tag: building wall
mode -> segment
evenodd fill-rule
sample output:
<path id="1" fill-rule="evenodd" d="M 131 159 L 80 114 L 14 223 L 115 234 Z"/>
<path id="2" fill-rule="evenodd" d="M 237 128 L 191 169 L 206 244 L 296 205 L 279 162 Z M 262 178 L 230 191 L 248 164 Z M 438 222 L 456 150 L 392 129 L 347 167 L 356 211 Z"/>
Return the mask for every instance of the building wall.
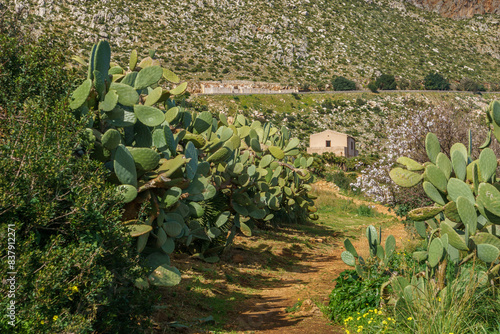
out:
<path id="1" fill-rule="evenodd" d="M 355 139 L 345 134 L 340 133 L 332 131 L 326 131 L 310 135 L 310 140 L 309 147 L 306 151 L 310 154 L 315 153 L 322 154 L 327 152 L 332 153 L 338 156 L 354 157 L 358 155 L 355 144 Z M 327 141 L 330 141 L 330 147 L 326 147 Z"/>
<path id="2" fill-rule="evenodd" d="M 338 146 L 347 147 L 347 140 L 348 136 L 344 134 L 333 132 L 321 132 L 323 133 L 313 134 L 310 137 L 310 148 L 326 148 L 326 141 L 329 140 L 331 141 L 331 147 Z"/>
<path id="3" fill-rule="evenodd" d="M 310 154 L 316 153 L 319 154 L 327 153 L 325 152 L 333 153 L 337 156 L 345 156 L 346 152 L 346 147 L 340 146 L 336 146 L 334 147 L 311 147 L 307 148 L 307 153 Z"/>
<path id="4" fill-rule="evenodd" d="M 355 144 L 355 140 L 351 137 L 348 137 L 347 140 L 347 149 L 346 147 L 347 153 L 346 157 L 353 157 L 358 155 L 357 152 Z"/>

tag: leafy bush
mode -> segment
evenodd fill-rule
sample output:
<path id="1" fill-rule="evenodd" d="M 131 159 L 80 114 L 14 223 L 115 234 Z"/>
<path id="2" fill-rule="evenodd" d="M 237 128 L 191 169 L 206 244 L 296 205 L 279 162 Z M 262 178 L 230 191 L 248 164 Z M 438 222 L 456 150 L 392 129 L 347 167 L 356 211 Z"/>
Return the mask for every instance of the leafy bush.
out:
<path id="1" fill-rule="evenodd" d="M 364 205 L 360 205 L 357 210 L 358 214 L 359 215 L 365 217 L 370 217 L 374 216 L 374 210 L 370 207 L 366 205 L 362 204 Z"/>
<path id="2" fill-rule="evenodd" d="M 341 76 L 337 76 L 331 83 L 335 91 L 343 91 L 356 90 L 356 86 L 355 82 Z"/>
<path id="3" fill-rule="evenodd" d="M 83 124 L 75 122 L 64 103 L 59 103 L 52 109 L 41 109 L 36 101 L 28 102 L 21 116 L 7 110 L 1 124 L 0 133 L 9 135 L 3 138 L 0 150 L 0 167 L 3 172 L 0 178 L 0 233 L 6 240 L 9 225 L 14 223 L 16 232 L 16 299 L 17 333 L 52 333 L 64 331 L 70 332 L 89 333 L 96 330 L 103 333 L 132 332 L 137 331 L 144 315 L 150 310 L 149 299 L 133 286 L 133 280 L 139 271 L 133 253 L 129 251 L 131 244 L 124 227 L 120 222 L 120 206 L 116 206 L 115 189 L 104 184 L 105 172 L 101 164 L 90 160 L 86 155 L 79 157 L 73 153 L 82 135 Z M 11 328 L 6 317 L 2 317 L 0 327 L 2 332 L 8 332 Z M 0 269 L 8 273 L 7 261 L 2 261 Z M 0 303 L 2 309 L 6 309 L 9 300 L 5 298 Z M 7 256 L 7 246 L 0 251 L 2 259 Z M 6 285 L 2 285 L 0 293 L 7 295 Z"/>
<path id="4" fill-rule="evenodd" d="M 374 275 L 369 279 L 364 280 L 359 277 L 355 270 L 344 270 L 334 281 L 336 284 L 329 297 L 329 304 L 327 310 L 329 316 L 332 321 L 339 323 L 350 316 L 358 314 L 358 312 L 362 314 L 368 312 L 368 310 L 378 307 L 380 302 L 380 288 L 384 282 L 388 280 L 389 276 Z"/>
<path id="5" fill-rule="evenodd" d="M 339 171 L 329 174 L 327 174 L 326 179 L 328 182 L 332 182 L 336 184 L 339 188 L 346 191 L 350 191 L 351 189 L 350 184 L 356 180 L 356 178 L 355 174 L 349 173 L 344 173 L 343 171 Z"/>
<path id="6" fill-rule="evenodd" d="M 370 82 L 367 86 L 367 88 L 371 90 L 373 93 L 377 93 L 378 91 L 378 90 L 377 86 L 375 82 Z"/>
<path id="7" fill-rule="evenodd" d="M 460 81 L 460 82 L 457 88 L 458 90 L 465 91 L 470 91 L 475 92 L 482 91 L 486 91 L 485 87 L 483 85 L 479 84 L 472 79 L 465 77 Z"/>
<path id="8" fill-rule="evenodd" d="M 375 84 L 376 88 L 382 90 L 395 90 L 397 86 L 394 75 L 388 74 L 382 74 L 376 79 Z"/>
<path id="9" fill-rule="evenodd" d="M 90 160 L 79 147 L 79 143 L 85 141 L 84 123 L 74 121 L 64 99 L 71 87 L 71 77 L 63 69 L 63 56 L 50 48 L 52 42 L 43 38 L 37 42 L 24 35 L 17 34 L 16 26 L 9 24 L 7 29 L 0 23 L 0 80 L 2 87 L 0 93 L 0 233 L 4 247 L 0 250 L 0 257 L 5 259 L 15 253 L 15 266 L 11 268 L 8 261 L 1 261 L 0 268 L 3 273 L 15 271 L 15 296 L 0 299 L 0 307 L 5 310 L 11 301 L 15 301 L 15 328 L 10 324 L 11 318 L 1 316 L 0 333 L 54 333 L 65 332 L 92 333 L 143 332 L 144 318 L 151 309 L 151 296 L 141 294 L 133 285 L 133 281 L 141 270 L 134 259 L 136 255 L 129 251 L 130 241 L 120 221 L 121 207 L 117 205 L 115 190 L 104 183 L 106 173 L 101 164 Z M 12 249 L 7 248 L 8 237 L 12 237 L 15 230 L 15 242 Z M 1 296 L 7 296 L 8 285 L 2 283 L 0 290 Z"/>
<path id="10" fill-rule="evenodd" d="M 450 84 L 447 79 L 444 78 L 441 74 L 436 72 L 437 73 L 429 73 L 424 79 L 424 86 L 426 90 L 449 90 L 450 88 Z"/>
<path id="11" fill-rule="evenodd" d="M 5 108 L 10 107 L 21 108 L 25 100 L 30 97 L 41 96 L 40 102 L 44 106 L 50 106 L 62 95 L 68 90 L 69 80 L 68 74 L 64 69 L 64 57 L 59 50 L 66 49 L 63 45 L 58 45 L 53 41 L 41 36 L 37 42 L 33 41 L 30 36 L 26 36 L 19 31 L 18 24 L 14 21 L 7 21 L 7 17 L 0 18 L 0 63 L 0 106 Z"/>

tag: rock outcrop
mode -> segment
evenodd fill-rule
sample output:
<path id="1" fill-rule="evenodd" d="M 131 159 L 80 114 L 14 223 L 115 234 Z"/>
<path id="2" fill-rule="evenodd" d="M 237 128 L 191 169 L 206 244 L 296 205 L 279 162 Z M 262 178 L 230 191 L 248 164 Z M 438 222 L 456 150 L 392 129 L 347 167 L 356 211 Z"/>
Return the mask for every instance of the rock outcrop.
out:
<path id="1" fill-rule="evenodd" d="M 427 10 L 434 11 L 446 17 L 455 18 L 470 18 L 475 15 L 494 14 L 500 15 L 500 0 L 406 0 L 416 6 Z"/>

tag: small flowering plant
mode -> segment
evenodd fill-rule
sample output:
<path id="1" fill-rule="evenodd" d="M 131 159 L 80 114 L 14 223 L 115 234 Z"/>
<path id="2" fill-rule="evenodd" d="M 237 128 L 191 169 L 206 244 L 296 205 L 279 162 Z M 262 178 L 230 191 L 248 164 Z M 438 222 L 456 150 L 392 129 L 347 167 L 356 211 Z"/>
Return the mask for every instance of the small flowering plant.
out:
<path id="1" fill-rule="evenodd" d="M 387 315 L 383 310 L 376 308 L 372 308 L 363 313 L 357 312 L 357 314 L 346 318 L 343 323 L 346 334 L 355 333 L 396 333 L 398 327 L 395 319 Z"/>

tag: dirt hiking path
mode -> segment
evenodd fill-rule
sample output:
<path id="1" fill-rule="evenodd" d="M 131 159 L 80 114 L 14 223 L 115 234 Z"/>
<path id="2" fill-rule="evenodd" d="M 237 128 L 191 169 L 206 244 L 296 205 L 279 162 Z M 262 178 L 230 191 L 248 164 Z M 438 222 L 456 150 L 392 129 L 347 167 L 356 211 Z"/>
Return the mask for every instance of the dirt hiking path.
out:
<path id="1" fill-rule="evenodd" d="M 319 196 L 317 203 L 322 206 L 319 221 L 300 224 L 286 224 L 277 229 L 256 230 L 251 237 L 236 235 L 232 248 L 221 256 L 221 262 L 207 263 L 181 253 L 172 254 L 172 264 L 182 272 L 182 282 L 177 286 L 162 290 L 157 307 L 158 311 L 153 318 L 155 325 L 154 334 L 175 333 L 241 333 L 306 334 L 343 333 L 342 327 L 331 325 L 320 309 L 328 306 L 328 297 L 334 287 L 333 281 L 343 270 L 352 268 L 344 264 L 340 257 L 344 249 L 343 242 L 346 237 L 350 238 L 360 255 L 365 257 L 369 254 L 364 228 L 371 223 L 382 227 L 383 241 L 390 234 L 395 236 L 398 248 L 406 235 L 403 224 L 398 223 L 393 214 L 384 206 L 347 197 L 340 194 L 334 184 L 322 181 L 313 185 L 313 192 Z M 362 203 L 383 214 L 368 218 L 359 215 L 357 209 Z"/>
<path id="2" fill-rule="evenodd" d="M 282 272 L 279 278 L 280 283 L 272 287 L 262 289 L 255 297 L 247 300 L 233 328 L 239 333 L 250 331 L 258 333 L 280 334 L 291 333 L 311 334 L 330 333 L 344 333 L 340 326 L 334 326 L 330 324 L 317 305 L 328 305 L 328 297 L 334 287 L 332 282 L 343 270 L 352 268 L 343 263 L 340 256 L 344 249 L 343 244 L 344 236 L 334 235 L 329 237 L 309 239 L 313 248 L 303 248 L 291 254 L 286 248 L 272 251 L 283 256 L 298 256 L 299 260 L 291 270 Z M 323 181 L 313 185 L 314 190 L 330 191 L 338 197 L 354 201 L 358 205 L 364 204 L 372 207 L 377 211 L 387 215 L 396 216 L 388 208 L 381 205 L 350 198 L 339 194 L 336 185 Z M 403 224 L 395 224 L 383 230 L 383 241 L 390 233 L 397 239 L 397 247 L 401 247 L 401 242 L 406 236 Z M 360 255 L 367 256 L 369 252 L 364 234 L 365 228 L 359 230 L 359 237 L 352 242 Z M 302 300 L 301 306 L 287 312 L 287 308 L 291 308 Z"/>

